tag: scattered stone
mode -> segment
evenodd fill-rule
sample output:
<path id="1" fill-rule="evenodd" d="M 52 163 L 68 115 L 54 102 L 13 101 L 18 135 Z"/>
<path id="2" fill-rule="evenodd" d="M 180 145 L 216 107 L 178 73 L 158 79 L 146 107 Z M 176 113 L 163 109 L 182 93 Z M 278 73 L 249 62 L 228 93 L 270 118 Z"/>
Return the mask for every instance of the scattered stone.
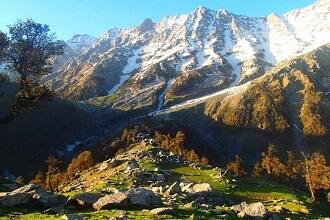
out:
<path id="1" fill-rule="evenodd" d="M 242 211 L 240 212 L 236 215 L 240 218 L 244 218 L 246 215 L 246 213 Z"/>
<path id="2" fill-rule="evenodd" d="M 170 214 L 174 213 L 174 209 L 171 207 L 165 207 L 161 208 L 156 208 L 151 210 L 150 212 L 156 215 L 159 215 Z"/>
<path id="3" fill-rule="evenodd" d="M 242 212 L 246 215 L 252 217 L 265 217 L 267 214 L 267 210 L 265 206 L 260 202 L 248 204 L 245 202 L 242 203 L 238 205 L 231 206 L 230 209 L 236 212 L 241 213 L 240 215 L 244 215 L 240 212 Z"/>
<path id="4" fill-rule="evenodd" d="M 117 211 L 114 218 L 116 219 L 114 220 L 127 220 L 128 219 L 127 212 L 122 210 L 118 210 L 120 211 Z"/>
<path id="5" fill-rule="evenodd" d="M 104 209 L 115 208 L 119 208 L 127 206 L 129 199 L 127 195 L 125 193 L 119 192 L 120 193 L 116 193 L 104 196 L 99 199 L 93 204 L 93 208 L 99 210 Z"/>
<path id="6" fill-rule="evenodd" d="M 93 204 L 98 201 L 101 197 L 101 195 L 96 193 L 90 193 L 87 192 L 83 193 L 77 194 L 69 198 L 66 203 L 67 206 L 73 206 L 77 208 L 92 208 Z"/>
<path id="7" fill-rule="evenodd" d="M 125 171 L 125 173 L 128 173 L 136 169 L 139 169 L 139 166 L 136 160 L 135 159 L 131 159 L 133 160 L 128 161 Z"/>
<path id="8" fill-rule="evenodd" d="M 282 212 L 283 208 L 281 206 L 275 205 L 277 206 L 273 206 L 271 209 L 272 212 L 276 212 L 277 213 Z"/>
<path id="9" fill-rule="evenodd" d="M 199 220 L 200 218 L 194 214 L 192 214 L 189 218 L 189 220 Z"/>
<path id="10" fill-rule="evenodd" d="M 189 209 L 193 208 L 194 204 L 194 200 L 193 202 L 187 203 L 183 205 L 184 210 L 185 209 Z"/>
<path id="11" fill-rule="evenodd" d="M 181 191 L 181 187 L 179 183 L 178 182 L 174 182 L 170 187 L 169 185 L 168 191 L 167 189 L 166 194 L 171 195 L 178 193 L 182 192 Z"/>
<path id="12" fill-rule="evenodd" d="M 148 207 L 161 204 L 161 198 L 152 191 L 148 189 L 142 188 L 134 188 L 127 191 L 126 194 L 129 199 L 131 204 L 134 205 Z"/>

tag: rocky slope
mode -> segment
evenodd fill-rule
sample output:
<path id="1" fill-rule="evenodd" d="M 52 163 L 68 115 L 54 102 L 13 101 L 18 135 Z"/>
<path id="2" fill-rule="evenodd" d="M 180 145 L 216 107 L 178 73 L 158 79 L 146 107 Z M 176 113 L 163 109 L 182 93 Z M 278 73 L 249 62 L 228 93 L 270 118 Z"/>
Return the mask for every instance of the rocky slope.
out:
<path id="1" fill-rule="evenodd" d="M 214 11 L 201 7 L 186 15 L 167 17 L 156 23 L 147 18 L 139 27 L 124 29 L 112 29 L 106 32 L 87 50 L 81 54 L 78 58 L 66 63 L 53 77 L 48 78 L 47 84 L 68 98 L 78 100 L 83 100 L 106 95 L 112 96 L 111 103 L 113 107 L 126 110 L 149 107 L 155 109 L 161 109 L 164 105 L 199 96 L 209 92 L 222 89 L 245 82 L 260 76 L 273 65 L 284 60 L 310 51 L 330 41 L 329 37 L 330 29 L 330 5 L 328 0 L 321 0 L 306 8 L 292 11 L 282 16 L 272 14 L 266 17 L 256 18 L 233 14 L 224 10 Z"/>
<path id="2" fill-rule="evenodd" d="M 301 151 L 310 152 L 319 151 L 329 155 L 330 150 L 328 146 L 330 138 L 329 132 L 330 120 L 329 114 L 330 66 L 328 61 L 330 57 L 330 45 L 328 44 L 312 52 L 281 63 L 263 76 L 245 84 L 215 93 L 210 96 L 189 101 L 158 112 L 153 112 L 150 116 L 159 115 L 159 119 L 151 117 L 151 121 L 158 121 L 162 126 L 164 118 L 168 126 L 184 128 L 193 132 L 193 136 L 202 140 L 214 151 L 213 155 L 217 155 L 227 159 L 238 153 L 246 160 L 251 162 L 257 159 L 255 154 L 251 154 L 251 149 L 255 152 L 262 152 L 270 143 L 275 143 L 284 154 L 286 150 L 293 150 L 299 155 Z"/>
<path id="3" fill-rule="evenodd" d="M 319 204 L 317 208 L 311 204 L 305 193 L 274 182 L 258 179 L 234 177 L 228 174 L 224 176 L 220 176 L 221 168 L 206 165 L 191 163 L 163 149 L 153 145 L 151 139 L 141 139 L 113 158 L 100 163 L 85 171 L 77 173 L 73 181 L 63 185 L 59 194 L 48 193 L 35 185 L 29 185 L 16 189 L 17 185 L 6 182 L 0 182 L 0 190 L 9 192 L 0 193 L 0 204 L 1 208 L 0 219 L 16 218 L 25 219 L 142 219 L 234 219 L 238 217 L 268 219 L 297 218 L 320 218 L 328 216 L 328 210 L 324 209 L 324 204 Z"/>

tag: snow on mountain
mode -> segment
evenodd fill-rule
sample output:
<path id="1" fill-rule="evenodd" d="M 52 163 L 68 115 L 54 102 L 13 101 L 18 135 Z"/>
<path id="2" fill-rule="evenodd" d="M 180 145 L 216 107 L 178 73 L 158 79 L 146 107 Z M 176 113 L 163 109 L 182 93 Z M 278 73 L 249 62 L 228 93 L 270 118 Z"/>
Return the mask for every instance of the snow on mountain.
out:
<path id="1" fill-rule="evenodd" d="M 110 95 L 117 93 L 113 105 L 120 108 L 123 104 L 132 108 L 149 107 L 158 108 L 171 102 L 175 103 L 188 98 L 202 96 L 210 92 L 241 84 L 260 76 L 277 63 L 310 51 L 330 41 L 330 0 L 321 0 L 308 7 L 292 11 L 284 15 L 272 14 L 266 17 L 251 17 L 240 15 L 236 15 L 224 10 L 213 11 L 201 6 L 189 14 L 164 18 L 156 23 L 147 18 L 139 27 L 124 29 L 115 28 L 108 31 L 95 41 L 88 37 L 77 37 L 69 45 L 74 48 L 86 48 L 82 55 L 66 64 L 66 68 L 55 78 L 47 82 L 55 89 L 70 98 L 81 100 L 101 95 Z"/>
<path id="2" fill-rule="evenodd" d="M 67 41 L 67 44 L 72 48 L 75 53 L 79 54 L 89 49 L 96 40 L 97 39 L 86 34 L 82 35 L 77 34 L 72 37 L 72 38 Z"/>

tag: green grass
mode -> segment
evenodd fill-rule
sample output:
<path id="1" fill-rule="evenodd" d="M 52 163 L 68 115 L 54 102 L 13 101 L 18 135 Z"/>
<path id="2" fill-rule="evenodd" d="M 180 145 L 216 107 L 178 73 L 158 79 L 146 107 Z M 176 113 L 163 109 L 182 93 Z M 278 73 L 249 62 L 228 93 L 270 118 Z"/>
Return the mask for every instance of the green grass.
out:
<path id="1" fill-rule="evenodd" d="M 282 199 L 291 201 L 295 200 L 304 201 L 310 201 L 308 197 L 307 193 L 300 191 L 293 191 L 293 189 L 285 185 L 266 180 L 262 179 L 256 179 L 246 178 L 239 182 L 236 189 L 230 192 L 231 194 L 240 198 L 240 197 L 246 201 L 247 199 L 249 202 L 273 200 Z"/>
<path id="2" fill-rule="evenodd" d="M 215 177 L 218 175 L 218 171 L 213 170 L 208 168 L 204 168 L 200 170 L 185 166 L 180 166 L 182 167 L 177 167 L 170 169 L 174 172 L 181 178 L 185 178 L 191 181 L 198 183 L 209 183 L 212 188 L 213 189 L 217 191 L 224 191 L 228 188 L 224 181 L 220 181 Z"/>
<path id="3" fill-rule="evenodd" d="M 153 162 L 147 159 L 142 160 L 139 164 L 139 165 L 142 170 L 149 171 L 154 171 L 155 168 L 158 168 L 158 166 Z"/>
<path id="4" fill-rule="evenodd" d="M 128 219 L 145 220 L 150 220 L 157 219 L 161 220 L 170 219 L 188 219 L 193 214 L 200 219 L 223 219 L 218 210 L 212 210 L 208 211 L 197 209 L 185 209 L 179 208 L 175 209 L 175 213 L 170 215 L 162 215 L 158 216 L 151 213 L 148 210 L 136 208 L 136 209 L 132 208 L 124 211 L 128 218 Z M 105 210 L 95 211 L 91 210 L 66 212 L 66 214 L 73 219 L 80 220 L 80 219 L 89 220 L 105 220 L 114 217 L 118 216 L 122 211 L 115 209 L 110 210 Z M 21 220 L 43 220 L 45 219 L 54 220 L 63 219 L 61 218 L 64 214 L 50 215 L 44 214 L 40 212 L 33 212 L 25 214 L 21 214 L 13 212 L 12 214 L 0 218 L 0 220 L 10 220 L 14 219 Z M 236 219 L 234 214 L 229 214 L 230 219 Z"/>
<path id="5" fill-rule="evenodd" d="M 124 173 L 120 172 L 118 172 L 117 175 L 108 180 L 106 183 L 102 183 L 96 186 L 94 189 L 95 192 L 98 192 L 108 187 L 111 187 L 119 189 L 126 189 L 132 187 L 133 183 L 133 182 L 132 178 L 128 175 Z"/>
<path id="6" fill-rule="evenodd" d="M 287 214 L 294 219 L 299 219 L 303 216 L 309 219 L 314 219 L 319 218 L 326 217 L 330 216 L 330 207 L 326 204 L 313 204 L 307 192 L 301 191 L 282 184 L 267 180 L 263 179 L 259 179 L 245 178 L 240 181 L 234 189 L 228 191 L 229 195 L 227 195 L 237 201 L 256 202 L 262 202 L 269 207 L 273 205 L 278 205 L 290 212 Z M 311 213 L 305 213 L 308 209 Z"/>

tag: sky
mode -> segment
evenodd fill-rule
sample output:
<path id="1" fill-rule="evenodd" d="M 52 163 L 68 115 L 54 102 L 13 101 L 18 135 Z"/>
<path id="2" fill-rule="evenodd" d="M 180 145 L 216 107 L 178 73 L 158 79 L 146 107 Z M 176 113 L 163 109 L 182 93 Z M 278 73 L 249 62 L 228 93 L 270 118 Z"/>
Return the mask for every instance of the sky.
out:
<path id="1" fill-rule="evenodd" d="M 199 6 L 204 6 L 210 9 L 218 10 L 219 9 L 225 9 L 236 14 L 241 14 L 251 16 L 265 16 L 273 12 L 279 14 L 283 14 L 291 10 L 308 6 L 317 0 L 0 0 L 0 30 L 7 31 L 7 25 L 12 24 L 19 19 L 31 18 L 39 23 L 48 24 L 53 32 L 55 32 L 58 38 L 63 40 L 67 40 L 75 34 L 87 34 L 96 37 L 111 28 L 116 27 L 133 27 L 138 25 L 146 18 L 150 18 L 154 21 L 158 21 L 163 17 L 189 13 Z"/>

